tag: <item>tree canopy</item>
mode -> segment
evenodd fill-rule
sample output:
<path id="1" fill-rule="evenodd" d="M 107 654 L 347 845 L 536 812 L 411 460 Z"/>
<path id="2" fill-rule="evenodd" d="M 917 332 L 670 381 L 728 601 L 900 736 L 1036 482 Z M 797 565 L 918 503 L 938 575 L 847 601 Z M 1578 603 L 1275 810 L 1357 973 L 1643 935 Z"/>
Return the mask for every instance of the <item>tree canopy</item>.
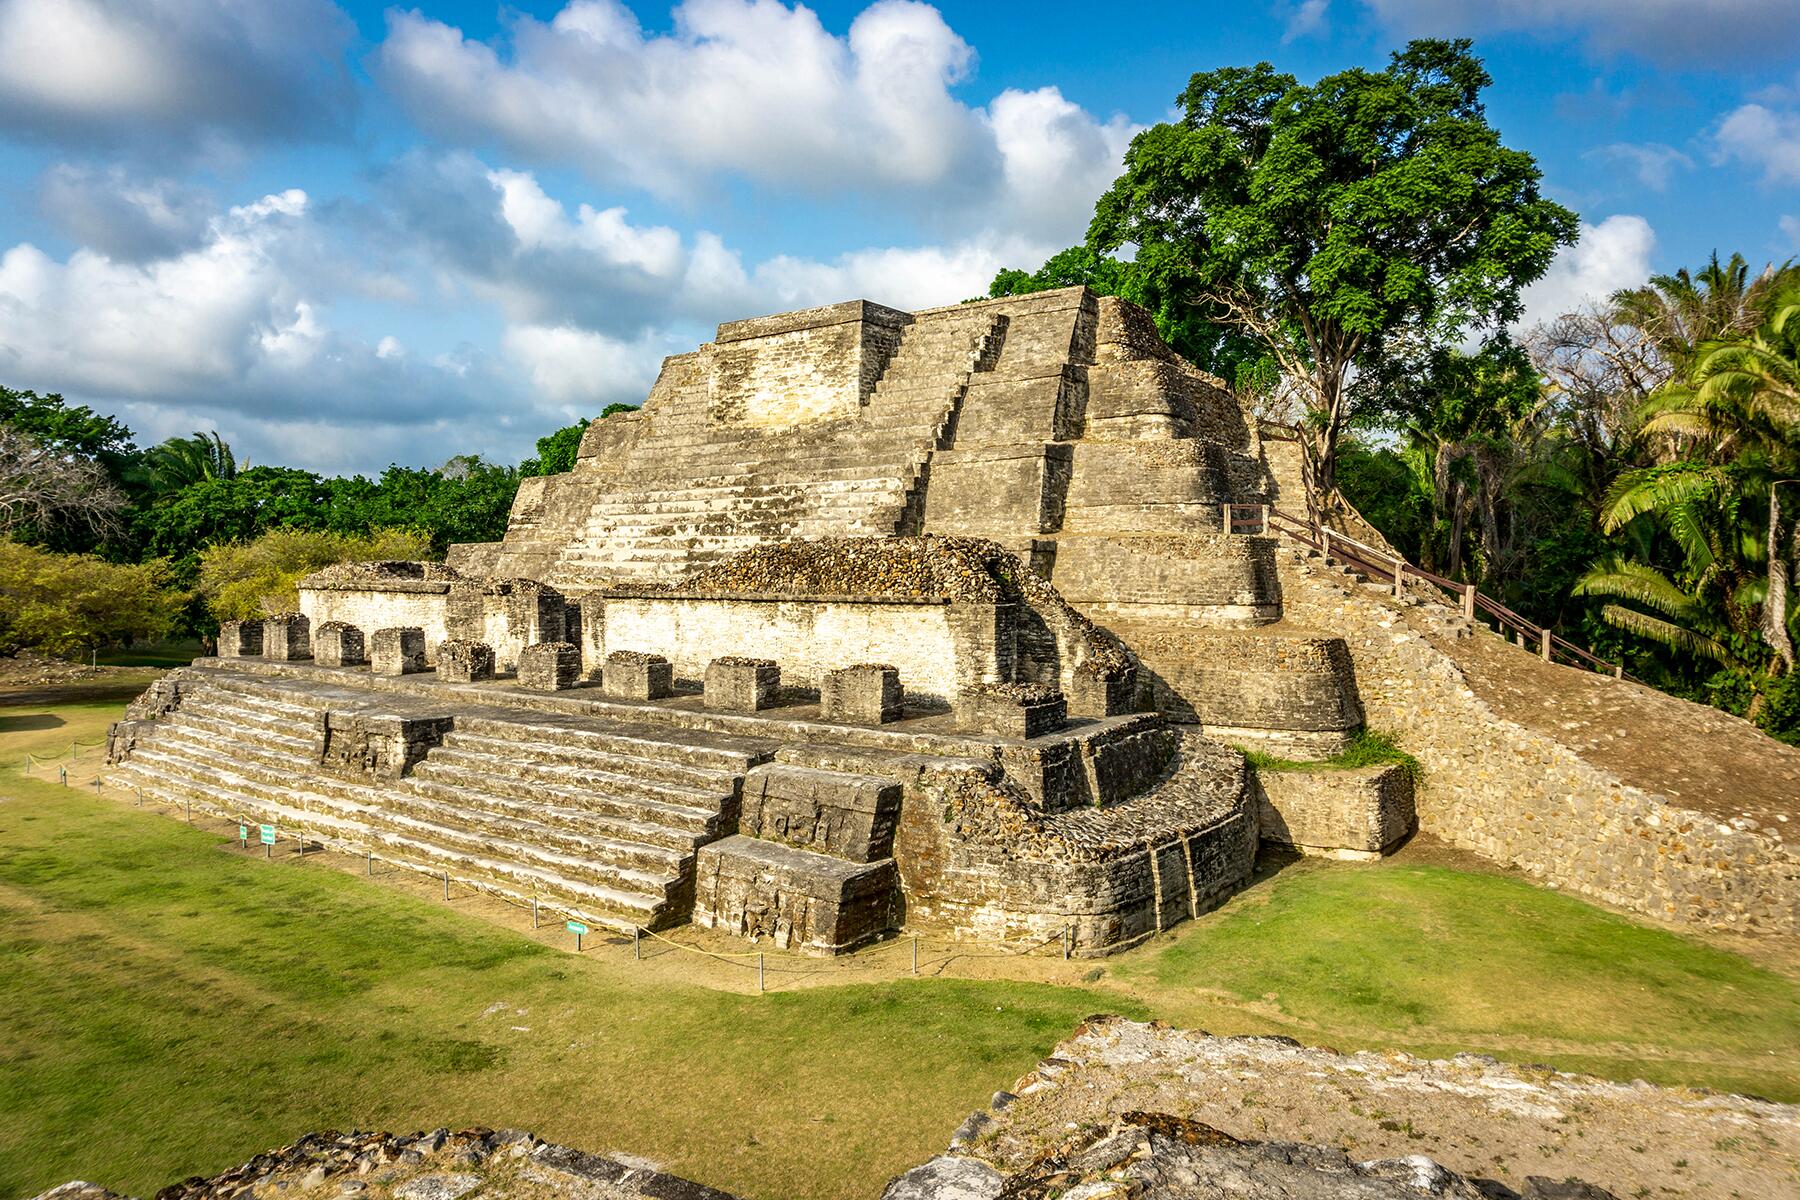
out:
<path id="1" fill-rule="evenodd" d="M 1531 154 L 1506 147 L 1487 121 L 1480 94 L 1492 81 L 1467 41 L 1417 40 L 1393 55 L 1385 71 L 1347 70 L 1306 85 L 1266 64 L 1196 73 L 1179 99 L 1183 117 L 1140 132 L 1127 152 L 1124 173 L 1099 200 L 1087 243 L 1095 253 L 1134 247 L 1132 276 L 1153 309 L 1192 307 L 1204 320 L 1249 334 L 1301 392 L 1306 412 L 1304 443 L 1316 493 L 1330 496 L 1338 438 L 1355 403 L 1381 404 L 1381 382 L 1414 369 L 1420 357 L 1518 319 L 1521 288 L 1544 274 L 1558 247 L 1575 240 L 1577 217 L 1539 193 L 1539 171 Z"/>

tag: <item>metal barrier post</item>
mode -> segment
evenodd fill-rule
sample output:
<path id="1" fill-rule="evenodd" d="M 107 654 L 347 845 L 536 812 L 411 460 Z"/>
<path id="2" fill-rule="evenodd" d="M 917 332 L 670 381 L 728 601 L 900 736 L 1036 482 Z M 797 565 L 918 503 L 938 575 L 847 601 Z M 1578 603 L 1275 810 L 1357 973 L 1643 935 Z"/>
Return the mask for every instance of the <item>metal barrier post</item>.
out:
<path id="1" fill-rule="evenodd" d="M 764 956 L 762 952 L 759 952 L 757 958 L 757 972 L 758 988 L 759 994 L 765 991 L 764 964 Z"/>
<path id="2" fill-rule="evenodd" d="M 911 938 L 911 971 L 912 975 L 917 976 L 918 972 L 918 939 L 916 935 Z"/>
<path id="3" fill-rule="evenodd" d="M 641 960 L 641 930 L 639 926 L 634 925 L 633 934 L 634 960 Z"/>
<path id="4" fill-rule="evenodd" d="M 67 774 L 66 766 L 59 768 L 59 776 L 62 787 L 68 787 Z"/>

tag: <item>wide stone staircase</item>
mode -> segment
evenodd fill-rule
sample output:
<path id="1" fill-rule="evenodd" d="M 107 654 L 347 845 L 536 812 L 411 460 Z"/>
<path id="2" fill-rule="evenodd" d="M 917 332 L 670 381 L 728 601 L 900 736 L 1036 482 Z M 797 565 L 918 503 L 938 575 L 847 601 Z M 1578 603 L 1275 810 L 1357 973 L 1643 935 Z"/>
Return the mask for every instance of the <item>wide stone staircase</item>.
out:
<path id="1" fill-rule="evenodd" d="M 111 775 L 111 783 L 166 802 L 192 804 L 238 820 L 275 825 L 283 838 L 302 837 L 438 874 L 519 899 L 535 899 L 614 928 L 661 928 L 690 919 L 696 851 L 733 828 L 743 775 L 773 749 L 754 739 L 500 708 L 466 708 L 456 712 L 454 728 L 400 779 L 345 779 L 321 769 L 322 714 L 360 703 L 392 711 L 399 700 L 220 670 L 196 670 L 177 707 L 149 725 Z"/>
<path id="2" fill-rule="evenodd" d="M 826 536 L 893 535 L 913 515 L 930 456 L 947 438 L 973 373 L 991 368 L 1005 334 L 1006 317 L 993 314 L 930 314 L 905 329 L 900 345 L 862 410 L 852 419 L 764 433 L 748 439 L 744 427 L 712 423 L 700 395 L 670 411 L 651 414 L 653 432 L 636 449 L 628 486 L 609 490 L 592 504 L 580 533 L 559 555 L 555 577 L 615 584 L 668 580 L 769 540 Z"/>

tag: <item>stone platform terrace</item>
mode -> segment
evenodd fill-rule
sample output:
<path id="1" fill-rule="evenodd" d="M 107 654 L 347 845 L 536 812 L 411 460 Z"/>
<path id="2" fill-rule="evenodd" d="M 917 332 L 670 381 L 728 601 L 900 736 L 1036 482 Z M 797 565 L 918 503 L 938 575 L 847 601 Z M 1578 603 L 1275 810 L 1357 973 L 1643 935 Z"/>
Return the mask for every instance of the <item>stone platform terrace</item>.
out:
<path id="1" fill-rule="evenodd" d="M 1089 718 L 1036 738 L 968 737 L 945 712 L 910 710 L 890 725 L 867 727 L 822 720 L 817 701 L 801 694 L 769 712 L 714 712 L 692 685 L 660 701 L 619 701 L 595 683 L 552 694 L 523 688 L 516 677 L 452 684 L 432 673 L 384 678 L 363 668 L 243 658 L 203 659 L 160 682 L 113 731 L 114 784 L 425 870 L 617 929 L 657 929 L 694 919 L 823 953 L 849 949 L 912 920 L 988 937 L 1073 930 L 1077 952 L 1098 952 L 1190 912 L 1249 873 L 1256 833 L 1239 758 L 1183 741 L 1151 713 Z"/>

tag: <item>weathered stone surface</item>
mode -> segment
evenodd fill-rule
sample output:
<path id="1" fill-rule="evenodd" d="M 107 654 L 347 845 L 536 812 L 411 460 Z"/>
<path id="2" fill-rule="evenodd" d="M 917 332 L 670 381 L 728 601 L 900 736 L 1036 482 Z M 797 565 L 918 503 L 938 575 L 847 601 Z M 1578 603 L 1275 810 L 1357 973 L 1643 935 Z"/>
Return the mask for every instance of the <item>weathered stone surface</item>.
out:
<path id="1" fill-rule="evenodd" d="M 1256 777 L 1259 822 L 1263 841 L 1313 854 L 1352 859 L 1374 858 L 1393 848 L 1416 828 L 1413 775 L 1406 766 L 1395 764 L 1377 767 L 1286 771 L 1259 767 Z"/>
<path id="2" fill-rule="evenodd" d="M 317 627 L 313 632 L 314 661 L 322 666 L 339 668 L 364 665 L 368 662 L 363 631 L 353 625 L 340 621 L 329 621 Z"/>
<path id="3" fill-rule="evenodd" d="M 942 1155 L 914 1168 L 893 1180 L 882 1193 L 882 1200 L 999 1200 L 1005 1180 L 1001 1174 L 978 1160 L 954 1155 Z"/>
<path id="4" fill-rule="evenodd" d="M 378 628 L 371 639 L 370 652 L 370 666 L 372 674 L 394 676 L 424 672 L 428 669 L 425 631 L 420 627 Z"/>
<path id="5" fill-rule="evenodd" d="M 646 701 L 666 698 L 673 694 L 673 665 L 663 656 L 645 652 L 613 651 L 607 657 L 602 680 L 602 690 L 609 696 L 624 699 Z"/>
<path id="6" fill-rule="evenodd" d="M 495 657 L 493 648 L 482 642 L 451 639 L 439 644 L 436 660 L 436 669 L 439 677 L 447 682 L 470 683 L 492 679 L 495 675 Z"/>
<path id="7" fill-rule="evenodd" d="M 221 623 L 219 642 L 219 657 L 232 658 L 261 656 L 263 649 L 263 623 L 259 621 L 227 621 Z"/>
<path id="8" fill-rule="evenodd" d="M 373 711 L 329 711 L 320 712 L 314 736 L 319 747 L 318 762 L 327 770 L 350 779 L 399 779 L 438 745 L 454 725 L 454 719 L 446 715 L 419 716 Z"/>
<path id="9" fill-rule="evenodd" d="M 1035 738 L 1059 730 L 1068 720 L 1068 705 L 1059 689 L 1043 684 L 979 684 L 962 690 L 957 700 L 957 719 L 963 728 L 999 737 L 1023 740 Z"/>
<path id="10" fill-rule="evenodd" d="M 750 712 L 772 707 L 776 702 L 781 680 L 781 669 L 774 660 L 727 656 L 714 659 L 707 667 L 704 682 L 704 703 L 709 709 Z"/>
<path id="11" fill-rule="evenodd" d="M 545 1142 L 525 1130 L 493 1130 L 477 1127 L 454 1132 L 444 1129 L 407 1135 L 328 1131 L 313 1133 L 210 1178 L 195 1176 L 156 1192 L 156 1200 L 250 1200 L 251 1196 L 354 1195 L 368 1191 L 371 1183 L 396 1200 L 453 1200 L 473 1194 L 535 1197 L 541 1200 L 736 1200 L 731 1195 L 667 1173 L 642 1159 L 607 1157 Z M 36 1200 L 123 1200 L 97 1184 L 75 1181 L 41 1194 Z"/>
<path id="12" fill-rule="evenodd" d="M 841 953 L 866 943 L 894 926 L 898 899 L 898 879 L 892 859 L 857 865 L 837 858 L 740 835 L 702 846 L 696 866 L 695 920 L 700 924 L 750 937 L 768 936 L 778 948 L 826 954 Z"/>
<path id="13" fill-rule="evenodd" d="M 901 802 L 902 785 L 892 779 L 776 763 L 757 767 L 745 777 L 739 829 L 745 834 L 843 858 L 850 862 L 865 863 L 891 857 L 894 828 Z"/>
<path id="14" fill-rule="evenodd" d="M 290 613 L 265 618 L 263 622 L 263 652 L 265 657 L 275 661 L 299 661 L 313 658 L 309 618 L 302 614 Z"/>
<path id="15" fill-rule="evenodd" d="M 822 719 L 853 724 L 878 725 L 898 720 L 902 716 L 903 693 L 898 670 L 887 664 L 859 664 L 828 672 L 822 681 L 820 710 Z"/>
<path id="16" fill-rule="evenodd" d="M 579 647 L 567 642 L 548 642 L 525 647 L 521 653 L 518 669 L 518 686 L 531 690 L 549 692 L 563 691 L 575 686 L 581 676 L 581 661 Z"/>

